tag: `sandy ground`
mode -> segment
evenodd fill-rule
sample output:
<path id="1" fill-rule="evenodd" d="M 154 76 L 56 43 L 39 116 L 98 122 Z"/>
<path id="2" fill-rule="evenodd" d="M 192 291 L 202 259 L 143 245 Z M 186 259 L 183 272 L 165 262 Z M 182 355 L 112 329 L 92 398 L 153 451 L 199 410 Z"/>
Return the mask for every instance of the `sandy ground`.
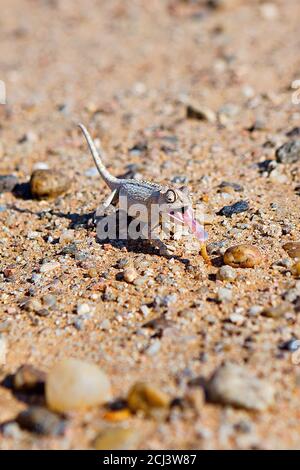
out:
<path id="1" fill-rule="evenodd" d="M 280 305 L 285 294 L 300 287 L 288 270 L 275 264 L 287 258 L 282 246 L 288 240 L 298 240 L 300 200 L 294 189 L 300 183 L 299 164 L 281 165 L 282 180 L 259 171 L 258 163 L 274 157 L 276 147 L 288 140 L 286 133 L 300 124 L 300 105 L 293 104 L 291 83 L 300 77 L 299 0 L 273 0 L 270 15 L 259 1 L 235 1 L 226 9 L 211 9 L 204 6 L 205 2 L 172 0 L 86 0 L 2 0 L 0 23 L 0 79 L 6 83 L 7 105 L 0 105 L 1 124 L 0 133 L 1 154 L 0 174 L 15 174 L 21 183 L 27 183 L 34 168 L 42 162 L 69 175 L 73 181 L 66 193 L 54 200 L 41 201 L 8 193 L 0 195 L 1 237 L 0 322 L 8 347 L 7 359 L 1 370 L 1 380 L 24 364 L 32 364 L 46 371 L 63 356 L 73 356 L 98 364 L 111 378 L 114 397 L 126 397 L 129 387 L 138 380 L 151 381 L 174 398 L 184 396 L 191 380 L 200 376 L 206 378 L 226 359 L 242 364 L 276 387 L 276 401 L 272 408 L 258 413 L 205 402 L 197 417 L 175 410 L 167 419 L 159 420 L 134 416 L 124 423 L 142 432 L 138 448 L 161 449 L 300 448 L 300 418 L 299 367 L 292 364 L 291 353 L 280 351 L 279 344 L 293 337 L 300 337 L 300 322 L 293 303 L 288 300 L 291 311 L 275 319 L 249 313 L 250 307 Z M 85 123 L 95 137 L 100 137 L 108 156 L 108 167 L 114 175 L 123 175 L 133 163 L 142 177 L 165 183 L 177 176 L 186 177 L 195 202 L 205 200 L 208 213 L 214 215 L 214 224 L 207 226 L 210 243 L 223 241 L 224 248 L 244 242 L 259 246 L 264 258 L 263 264 L 253 269 L 237 269 L 238 278 L 232 285 L 232 300 L 216 303 L 217 290 L 228 283 L 216 280 L 218 252 L 213 266 L 207 266 L 199 255 L 185 253 L 185 241 L 174 242 L 179 252 L 173 262 L 140 245 L 132 247 L 97 244 L 94 228 L 86 228 L 86 215 L 92 213 L 109 192 L 97 175 L 86 171 L 94 167 L 84 140 L 76 126 L 79 121 Z M 95 433 L 106 426 L 101 407 L 72 415 L 66 435 L 58 438 L 44 437 L 23 431 L 11 436 L 2 431 L 0 449 L 90 448 Z M 3 386 L 0 390 L 0 423 L 10 421 L 28 405 Z M 21 308 L 24 298 L 40 298 L 48 293 L 54 294 L 58 303 L 48 316 L 42 317 Z M 117 262 L 125 257 L 136 263 L 142 285 L 131 285 L 119 280 Z M 186 118 L 187 99 L 209 108 L 218 115 L 216 122 Z M 81 259 L 62 254 L 63 245 L 57 241 L 64 229 L 72 228 Z M 221 208 L 241 199 L 249 201 L 249 211 L 228 218 L 216 215 Z M 143 323 L 166 312 L 170 325 L 157 339 Z M 32 277 L 45 259 L 58 261 L 60 266 L 34 282 Z M 177 294 L 167 307 L 150 307 L 146 319 L 140 307 L 170 294 Z M 226 194 L 218 192 L 218 185 L 224 180 L 241 184 L 245 191 Z M 92 313 L 79 319 L 75 309 L 79 303 L 89 303 Z M 229 319 L 233 312 L 245 318 L 237 324 Z M 160 345 L 151 354 L 146 351 L 153 342 Z M 96 278 L 88 275 L 91 266 L 97 269 Z M 255 122 L 260 123 L 254 131 L 248 131 Z M 131 151 L 134 146 L 141 146 L 141 151 Z M 103 283 L 109 295 L 103 297 Z M 12 270 L 6 277 L 5 268 Z"/>

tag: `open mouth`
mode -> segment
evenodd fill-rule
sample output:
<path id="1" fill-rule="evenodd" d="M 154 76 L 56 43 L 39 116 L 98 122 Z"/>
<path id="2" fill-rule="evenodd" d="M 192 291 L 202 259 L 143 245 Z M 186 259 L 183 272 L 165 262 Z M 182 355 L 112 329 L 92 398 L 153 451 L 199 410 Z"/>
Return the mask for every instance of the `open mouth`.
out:
<path id="1" fill-rule="evenodd" d="M 170 211 L 169 214 L 173 219 L 188 226 L 193 234 L 201 241 L 203 242 L 207 240 L 208 236 L 203 227 L 197 221 L 194 216 L 193 211 L 191 208 L 183 208 L 182 210 L 174 211 Z"/>

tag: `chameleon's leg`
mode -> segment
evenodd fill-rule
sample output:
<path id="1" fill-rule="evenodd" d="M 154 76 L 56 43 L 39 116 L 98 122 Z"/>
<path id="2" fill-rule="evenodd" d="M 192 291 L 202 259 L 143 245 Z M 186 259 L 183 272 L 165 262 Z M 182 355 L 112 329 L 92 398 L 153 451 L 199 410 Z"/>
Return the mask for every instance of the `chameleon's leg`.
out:
<path id="1" fill-rule="evenodd" d="M 118 198 L 118 193 L 117 189 L 114 189 L 108 196 L 104 201 L 104 202 L 100 204 L 97 208 L 94 219 L 96 223 L 98 219 L 110 213 L 115 211 L 115 207 L 114 210 L 107 211 L 108 208 L 112 209 L 112 206 L 117 202 Z"/>
<path id="2" fill-rule="evenodd" d="M 173 253 L 177 250 L 171 245 L 165 244 L 159 237 L 158 230 L 157 230 L 160 226 L 159 222 L 155 227 L 151 227 L 150 224 L 148 228 L 149 230 L 149 235 L 148 235 L 150 243 L 154 246 L 158 248 L 159 250 L 160 255 L 165 256 L 175 254 Z"/>

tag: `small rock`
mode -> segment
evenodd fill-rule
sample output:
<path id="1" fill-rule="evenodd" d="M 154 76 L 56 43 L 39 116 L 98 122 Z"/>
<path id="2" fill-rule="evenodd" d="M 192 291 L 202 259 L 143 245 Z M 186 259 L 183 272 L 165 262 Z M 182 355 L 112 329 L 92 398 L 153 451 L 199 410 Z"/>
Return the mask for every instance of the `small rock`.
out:
<path id="1" fill-rule="evenodd" d="M 236 279 L 237 275 L 235 269 L 230 266 L 226 266 L 226 265 L 220 268 L 217 274 L 217 279 L 224 281 L 227 281 L 232 282 Z"/>
<path id="2" fill-rule="evenodd" d="M 16 422 L 9 422 L 2 425 L 2 429 L 1 430 L 4 437 L 11 438 L 17 440 L 18 440 L 21 438 L 22 434 L 22 432 L 19 426 Z"/>
<path id="3" fill-rule="evenodd" d="M 231 363 L 226 363 L 218 368 L 214 373 L 208 382 L 206 388 L 209 401 L 225 405 L 229 405 L 250 410 L 262 411 L 266 409 L 274 403 L 275 393 L 273 386 L 266 382 L 258 378 L 249 371 L 246 367 Z"/>
<path id="4" fill-rule="evenodd" d="M 232 300 L 232 293 L 231 289 L 225 288 L 219 288 L 217 292 L 217 298 L 219 302 L 228 302 Z"/>
<path id="5" fill-rule="evenodd" d="M 195 103 L 192 103 L 187 105 L 186 110 L 186 114 L 187 118 L 191 119 L 204 120 L 209 122 L 212 123 L 216 122 L 216 116 L 215 112 L 210 109 L 206 107 L 204 107 Z"/>
<path id="6" fill-rule="evenodd" d="M 229 316 L 229 318 L 230 322 L 239 326 L 243 325 L 244 321 L 245 323 L 245 317 L 243 315 L 236 313 L 234 313 Z"/>
<path id="7" fill-rule="evenodd" d="M 90 308 L 89 304 L 85 303 L 83 303 L 78 305 L 76 311 L 78 315 L 85 315 L 89 313 L 90 313 Z"/>
<path id="8" fill-rule="evenodd" d="M 225 264 L 237 268 L 237 267 L 244 268 L 251 268 L 261 263 L 262 259 L 262 256 L 258 248 L 254 246 L 246 244 L 241 244 L 228 248 L 226 251 L 223 258 Z"/>
<path id="9" fill-rule="evenodd" d="M 94 448 L 97 450 L 134 450 L 138 443 L 140 438 L 140 436 L 135 430 L 131 428 L 111 427 L 101 432 L 96 438 L 94 442 Z"/>
<path id="10" fill-rule="evenodd" d="M 72 230 L 64 230 L 60 236 L 59 241 L 60 244 L 64 244 L 72 242 L 74 239 L 74 231 Z"/>
<path id="11" fill-rule="evenodd" d="M 292 339 L 287 341 L 279 345 L 279 349 L 286 351 L 292 352 L 292 353 L 297 351 L 300 347 L 300 340 L 299 340 L 295 338 Z"/>
<path id="12" fill-rule="evenodd" d="M 14 390 L 24 392 L 44 393 L 44 388 L 46 376 L 47 375 L 43 372 L 30 365 L 26 364 L 20 367 L 16 372 L 13 378 L 13 386 Z"/>
<path id="13" fill-rule="evenodd" d="M 86 408 L 102 404 L 111 400 L 111 392 L 110 381 L 104 372 L 95 365 L 77 359 L 67 358 L 55 365 L 48 375 L 46 382 L 46 400 L 49 407 L 55 411 L 62 412 Z"/>
<path id="14" fill-rule="evenodd" d="M 151 415 L 153 409 L 167 408 L 170 404 L 170 400 L 169 396 L 159 389 L 152 385 L 148 384 L 144 382 L 138 382 L 133 385 L 128 394 L 127 400 L 129 409 L 133 412 L 143 411 L 147 415 Z"/>
<path id="15" fill-rule="evenodd" d="M 4 192 L 9 192 L 13 191 L 14 187 L 18 184 L 18 180 L 16 176 L 12 175 L 0 175 L 0 194 Z"/>
<path id="16" fill-rule="evenodd" d="M 276 158 L 277 162 L 286 164 L 293 163 L 294 163 L 300 160 L 300 140 L 293 140 L 284 144 L 276 150 Z"/>
<path id="17" fill-rule="evenodd" d="M 286 183 L 289 181 L 289 178 L 283 173 L 281 168 L 279 167 L 276 168 L 270 172 L 269 177 L 270 181 L 271 181 L 275 183 L 285 184 Z"/>
<path id="18" fill-rule="evenodd" d="M 54 170 L 41 169 L 33 171 L 30 181 L 30 188 L 32 196 L 38 199 L 42 199 L 53 198 L 65 192 L 70 186 L 70 179 L 60 171 Z"/>
<path id="19" fill-rule="evenodd" d="M 43 435 L 47 435 L 58 436 L 63 434 L 65 430 L 66 425 L 66 421 L 56 414 L 42 407 L 38 406 L 30 406 L 27 410 L 23 411 L 17 416 L 16 421 L 22 429 L 24 429 Z"/>
<path id="20" fill-rule="evenodd" d="M 137 279 L 138 275 L 137 271 L 132 267 L 128 267 L 124 269 L 123 273 L 123 277 L 126 282 L 131 283 L 132 283 Z"/>
<path id="21" fill-rule="evenodd" d="M 260 11 L 263 18 L 267 20 L 273 20 L 278 18 L 279 16 L 279 12 L 278 8 L 276 4 L 269 2 L 267 2 L 260 5 Z"/>
<path id="22" fill-rule="evenodd" d="M 52 309 L 56 306 L 57 302 L 56 296 L 52 294 L 47 294 L 43 296 L 42 300 L 44 305 Z"/>
<path id="23" fill-rule="evenodd" d="M 152 342 L 146 349 L 145 351 L 148 356 L 153 356 L 158 353 L 161 347 L 161 344 L 159 340 L 155 340 L 157 341 Z"/>
<path id="24" fill-rule="evenodd" d="M 227 192 L 229 187 L 232 191 L 237 192 L 243 192 L 244 190 L 244 189 L 240 184 L 231 182 L 223 181 L 222 181 L 218 187 L 219 187 L 219 189 L 225 192 Z"/>
<path id="25" fill-rule="evenodd" d="M 0 336 L 0 365 L 4 365 L 6 364 L 7 346 L 7 341 L 4 337 Z"/>
<path id="26" fill-rule="evenodd" d="M 75 256 L 78 252 L 78 248 L 76 244 L 75 243 L 71 243 L 63 247 L 62 252 L 62 254 L 66 255 L 70 255 Z"/>
<path id="27" fill-rule="evenodd" d="M 292 259 L 299 258 L 300 260 L 300 242 L 289 242 L 285 244 L 284 243 L 283 248 L 288 254 Z"/>
<path id="28" fill-rule="evenodd" d="M 234 214 L 236 214 L 244 212 L 249 210 L 249 205 L 247 201 L 240 201 L 228 206 L 224 206 L 218 213 L 218 215 L 227 216 L 225 217 L 230 217 Z"/>
<path id="29" fill-rule="evenodd" d="M 52 271 L 57 270 L 60 268 L 60 263 L 55 261 L 52 261 L 44 263 L 40 266 L 40 270 L 39 268 L 40 273 L 47 273 Z"/>
<path id="30" fill-rule="evenodd" d="M 248 312 L 250 316 L 255 316 L 261 314 L 263 310 L 263 307 L 258 305 L 254 305 L 250 307 Z"/>
<path id="31" fill-rule="evenodd" d="M 286 133 L 286 136 L 290 138 L 299 137 L 300 137 L 300 127 L 294 127 L 294 128 L 290 130 L 290 131 Z"/>
<path id="32" fill-rule="evenodd" d="M 26 311 L 31 312 L 37 312 L 42 309 L 42 306 L 39 300 L 34 298 L 26 300 L 21 305 Z"/>

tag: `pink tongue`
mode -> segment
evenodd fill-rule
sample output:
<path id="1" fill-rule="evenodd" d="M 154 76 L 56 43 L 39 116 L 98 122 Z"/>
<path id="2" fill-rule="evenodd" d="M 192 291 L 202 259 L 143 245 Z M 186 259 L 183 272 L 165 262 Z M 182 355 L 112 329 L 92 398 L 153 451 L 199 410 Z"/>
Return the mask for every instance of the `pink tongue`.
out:
<path id="1" fill-rule="evenodd" d="M 182 214 L 181 212 L 177 212 L 172 215 L 172 217 L 180 222 L 182 222 L 186 224 L 190 229 L 193 234 L 201 241 L 206 241 L 208 237 L 208 235 L 203 228 L 197 221 L 194 217 L 193 215 L 193 211 L 192 209 L 188 209 Z"/>

